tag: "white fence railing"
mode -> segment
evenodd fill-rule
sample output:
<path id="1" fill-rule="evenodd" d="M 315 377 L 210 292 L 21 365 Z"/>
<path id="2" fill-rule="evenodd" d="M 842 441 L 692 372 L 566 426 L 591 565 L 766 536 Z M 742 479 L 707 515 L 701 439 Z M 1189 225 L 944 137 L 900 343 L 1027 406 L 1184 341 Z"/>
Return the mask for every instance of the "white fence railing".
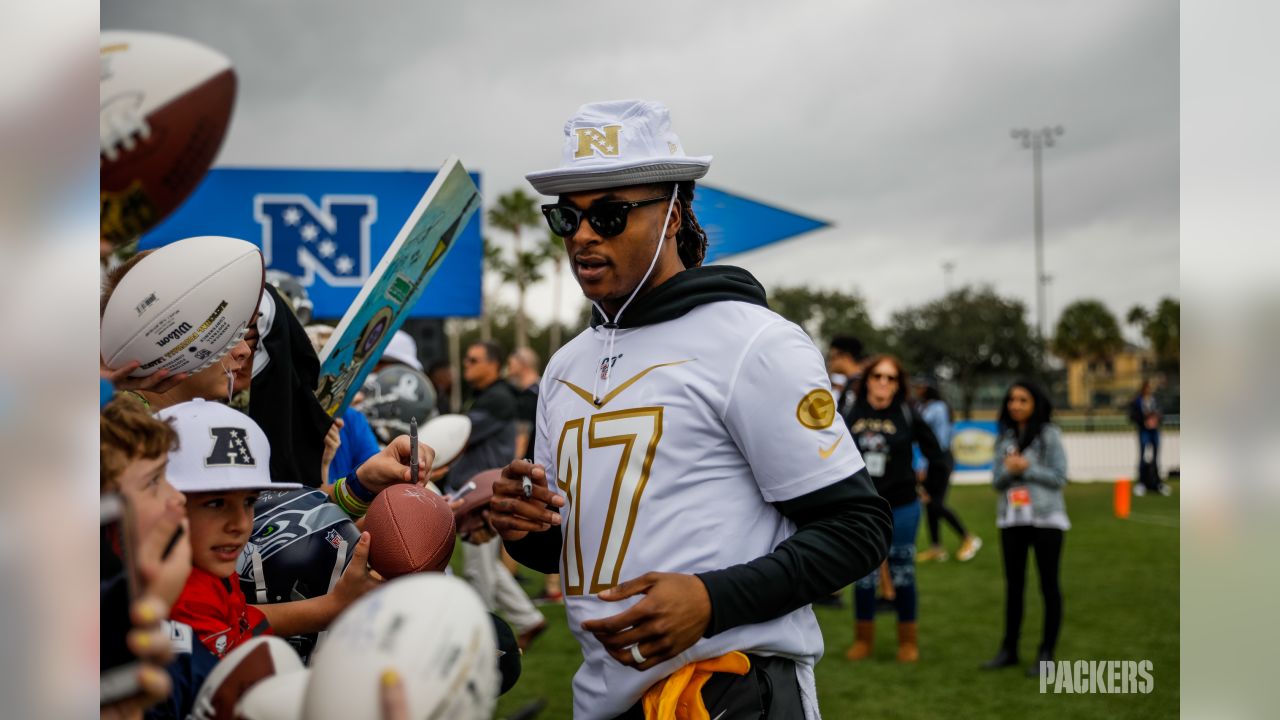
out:
<path id="1" fill-rule="evenodd" d="M 1120 478 L 1136 479 L 1138 464 L 1138 446 L 1137 433 L 1101 432 L 1066 432 L 1063 436 L 1064 449 L 1068 462 L 1068 479 L 1077 482 L 1089 482 L 1093 481 L 1112 482 Z M 1167 477 L 1170 470 L 1180 468 L 1180 431 L 1165 429 L 1160 436 L 1159 464 L 1162 477 Z M 959 471 L 953 475 L 952 482 L 959 484 L 976 484 L 989 483 L 991 479 L 990 471 Z"/>

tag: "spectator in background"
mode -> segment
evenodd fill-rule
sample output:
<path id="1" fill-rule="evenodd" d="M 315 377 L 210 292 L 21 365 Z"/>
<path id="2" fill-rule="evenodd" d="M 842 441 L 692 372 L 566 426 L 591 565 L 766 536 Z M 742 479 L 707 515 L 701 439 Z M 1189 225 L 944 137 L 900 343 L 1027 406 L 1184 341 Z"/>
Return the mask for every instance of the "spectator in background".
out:
<path id="1" fill-rule="evenodd" d="M 1027 675 L 1038 675 L 1039 662 L 1052 661 L 1062 619 L 1062 595 L 1059 583 L 1059 570 L 1065 531 L 1070 528 L 1063 497 L 1067 466 L 1059 428 L 1052 424 L 1052 407 L 1048 396 L 1034 383 L 1019 380 L 1007 392 L 999 415 L 993 484 L 998 494 L 997 525 L 1000 530 L 1006 589 L 1004 636 L 998 653 L 981 667 L 992 669 L 1018 665 L 1018 643 L 1022 618 L 1026 562 L 1029 549 L 1034 548 L 1044 606 L 1044 627 L 1036 662 L 1027 667 Z"/>
<path id="2" fill-rule="evenodd" d="M 447 358 L 432 362 L 425 373 L 436 391 L 436 401 L 439 414 L 448 414 L 453 412 L 453 408 L 451 396 L 454 380 L 453 368 Z"/>
<path id="3" fill-rule="evenodd" d="M 917 555 L 917 562 L 936 561 L 945 561 L 948 556 L 940 541 L 940 521 L 945 519 L 962 539 L 962 543 L 956 555 L 958 560 L 964 562 L 972 559 L 983 544 L 981 539 L 969 533 L 955 513 L 945 503 L 954 461 L 951 451 L 951 443 L 953 416 L 951 408 L 942 397 L 936 382 L 930 378 L 922 378 L 918 383 L 918 393 L 920 416 L 933 432 L 948 462 L 947 473 L 930 475 L 927 471 L 928 461 L 923 461 L 917 473 L 918 479 L 923 485 L 928 530 L 931 544 L 929 549 Z"/>
<path id="4" fill-rule="evenodd" d="M 894 356 L 880 355 L 870 359 L 856 389 L 857 396 L 851 415 L 850 429 L 878 493 L 891 505 L 893 516 L 893 534 L 888 556 L 888 564 L 899 621 L 897 658 L 899 662 L 916 662 L 919 657 L 917 634 L 917 596 L 915 578 L 915 539 L 919 528 L 920 510 L 916 476 L 913 469 L 913 444 L 917 444 L 929 463 L 930 483 L 950 472 L 949 461 L 929 426 L 918 417 L 907 396 L 908 379 L 899 361 Z M 879 572 L 872 572 L 855 582 L 855 642 L 845 654 L 849 660 L 862 660 L 872 655 L 874 638 L 875 590 Z"/>
<path id="5" fill-rule="evenodd" d="M 148 666 L 140 680 L 146 696 L 114 708 L 119 717 L 136 717 L 136 710 L 147 707 L 146 718 L 186 718 L 191 711 L 196 694 L 217 660 L 202 644 L 192 642 L 191 627 L 165 619 L 184 586 L 191 569 L 191 546 L 186 535 L 186 516 L 183 495 L 170 485 L 166 476 L 168 454 L 178 439 L 170 425 L 154 417 L 132 398 L 117 398 L 105 406 L 100 415 L 100 493 L 118 493 L 129 508 L 124 517 L 137 541 L 133 546 L 133 560 L 142 586 L 131 610 L 118 542 L 104 536 L 102 547 L 103 567 L 111 577 L 102 583 L 100 606 L 102 620 L 100 646 L 104 661 L 113 665 L 120 649 L 116 641 L 126 632 L 116 624 L 132 616 L 134 628 L 128 648 Z M 139 633 L 149 635 L 143 646 L 136 644 Z M 102 717 L 110 716 L 104 706 Z"/>
<path id="6" fill-rule="evenodd" d="M 855 390 L 861 379 L 861 363 L 864 357 L 863 343 L 854 336 L 841 335 L 832 338 L 827 355 L 829 373 L 844 376 L 844 384 L 836 393 L 837 410 L 847 423 L 852 411 L 856 394 Z"/>
<path id="7" fill-rule="evenodd" d="M 403 364 L 413 368 L 419 372 L 423 372 L 423 366 L 419 357 L 416 342 L 410 334 L 403 330 L 398 330 L 388 343 L 375 367 L 375 371 L 380 370 L 390 364 L 397 363 Z"/>
<path id="8" fill-rule="evenodd" d="M 1170 494 L 1169 486 L 1161 481 L 1159 470 L 1160 424 L 1162 415 L 1150 381 L 1144 380 L 1140 390 L 1129 405 L 1129 418 L 1137 429 L 1139 449 L 1138 483 L 1134 487 L 1134 495 L 1144 496 L 1148 491 L 1157 492 L 1166 496 Z"/>
<path id="9" fill-rule="evenodd" d="M 507 360 L 507 379 L 517 391 L 517 437 L 515 458 L 533 458 L 533 439 L 536 434 L 535 426 L 538 398 L 539 382 L 541 378 L 539 357 L 535 351 L 527 346 L 516 349 Z M 559 574 L 544 575 L 544 590 L 534 601 L 541 603 L 559 603 L 563 601 Z M 515 560 L 510 560 L 503 549 L 504 563 L 515 574 Z"/>
<path id="10" fill-rule="evenodd" d="M 507 380 L 516 392 L 516 417 L 517 423 L 516 458 L 531 457 L 531 440 L 537 407 L 538 384 L 541 376 L 539 358 L 536 352 L 528 347 L 517 348 L 508 358 L 506 370 Z"/>
<path id="11" fill-rule="evenodd" d="M 515 388 L 500 378 L 503 351 L 494 341 L 484 341 L 469 345 L 464 357 L 464 377 L 471 389 L 472 397 L 466 412 L 472 423 L 472 430 L 464 452 L 453 464 L 443 483 L 449 492 L 454 492 L 473 476 L 486 470 L 504 467 L 515 457 L 517 404 Z M 499 561 L 500 540 L 490 531 L 486 531 L 481 542 L 474 541 L 462 544 L 465 576 L 485 601 L 489 610 L 504 615 L 517 633 L 519 645 L 523 649 L 546 628 L 546 621 L 508 570 Z"/>

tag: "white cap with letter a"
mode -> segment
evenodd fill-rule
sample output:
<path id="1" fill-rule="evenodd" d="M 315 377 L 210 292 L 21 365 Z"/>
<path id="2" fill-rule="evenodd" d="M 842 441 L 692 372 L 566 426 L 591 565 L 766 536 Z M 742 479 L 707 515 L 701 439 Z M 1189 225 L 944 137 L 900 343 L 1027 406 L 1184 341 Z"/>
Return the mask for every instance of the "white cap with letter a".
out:
<path id="1" fill-rule="evenodd" d="M 178 437 L 178 447 L 170 452 L 166 474 L 173 487 L 184 493 L 259 490 L 289 490 L 304 487 L 297 483 L 272 482 L 270 474 L 270 446 L 264 432 L 249 416 L 219 403 L 197 399 L 160 410 L 157 415 L 161 420 L 170 422 Z"/>

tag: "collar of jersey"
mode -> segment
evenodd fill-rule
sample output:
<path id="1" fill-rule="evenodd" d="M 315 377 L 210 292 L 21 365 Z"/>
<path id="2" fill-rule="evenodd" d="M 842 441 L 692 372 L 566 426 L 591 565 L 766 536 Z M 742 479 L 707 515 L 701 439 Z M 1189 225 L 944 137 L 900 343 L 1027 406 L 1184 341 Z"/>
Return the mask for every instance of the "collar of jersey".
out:
<path id="1" fill-rule="evenodd" d="M 677 274 L 657 287 L 636 297 L 617 326 L 622 329 L 638 327 L 673 320 L 704 304 L 723 301 L 739 301 L 768 307 L 764 287 L 746 270 L 733 266 L 718 265 L 689 268 Z M 597 310 L 592 310 L 591 327 L 595 328 L 605 323 Z"/>

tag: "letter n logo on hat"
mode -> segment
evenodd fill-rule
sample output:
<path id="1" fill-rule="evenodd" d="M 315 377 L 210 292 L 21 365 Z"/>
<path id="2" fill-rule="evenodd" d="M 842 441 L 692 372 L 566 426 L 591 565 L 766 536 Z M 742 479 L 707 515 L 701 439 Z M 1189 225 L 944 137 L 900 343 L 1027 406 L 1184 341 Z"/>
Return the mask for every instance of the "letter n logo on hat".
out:
<path id="1" fill-rule="evenodd" d="M 204 463 L 206 467 L 236 466 L 248 467 L 256 467 L 256 460 L 250 452 L 248 444 L 248 433 L 244 428 L 230 427 L 211 427 L 210 432 L 214 442 L 211 454 L 205 458 Z"/>
<path id="2" fill-rule="evenodd" d="M 578 143 L 574 158 L 579 159 L 590 157 L 596 153 L 604 157 L 618 157 L 619 151 L 618 134 L 622 125 L 610 125 L 602 128 L 587 127 L 575 129 L 578 139 Z"/>

